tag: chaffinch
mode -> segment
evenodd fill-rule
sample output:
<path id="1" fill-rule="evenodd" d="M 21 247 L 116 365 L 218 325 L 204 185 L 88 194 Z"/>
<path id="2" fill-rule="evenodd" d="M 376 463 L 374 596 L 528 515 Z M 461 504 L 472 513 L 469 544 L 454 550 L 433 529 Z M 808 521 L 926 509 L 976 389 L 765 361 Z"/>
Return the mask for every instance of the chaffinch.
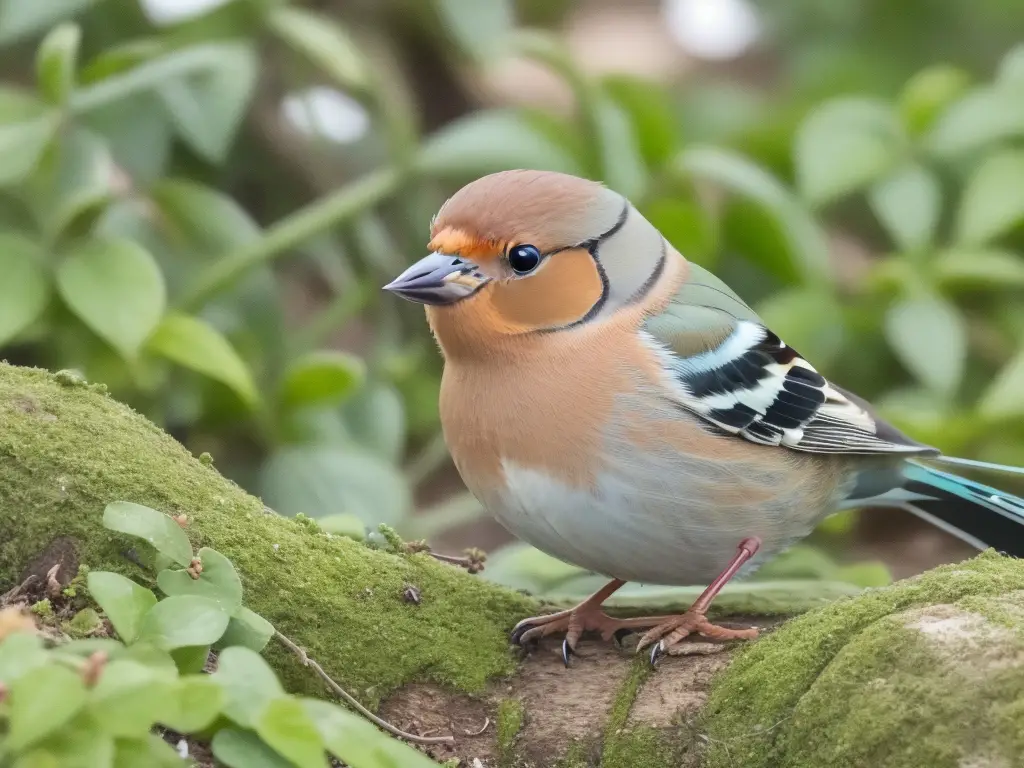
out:
<path id="1" fill-rule="evenodd" d="M 440 399 L 441 424 L 456 467 L 474 496 L 513 534 L 555 557 L 609 577 L 609 584 L 571 610 L 523 620 L 513 631 L 513 642 L 523 644 L 553 632 L 566 632 L 562 648 L 566 663 L 583 631 L 597 631 L 606 639 L 645 629 L 637 649 L 653 646 L 650 658 L 679 651 L 679 641 L 693 633 L 720 640 L 757 637 L 757 630 L 717 627 L 705 618 L 709 606 L 724 584 L 807 536 L 823 518 L 843 508 L 869 505 L 907 508 L 979 547 L 992 546 L 1024 556 L 1024 500 L 956 474 L 960 467 L 991 471 L 1024 471 L 944 457 L 881 420 L 863 400 L 833 384 L 768 328 L 742 300 L 710 272 L 688 261 L 623 197 L 595 182 L 556 173 L 521 170 L 488 175 L 466 186 L 446 202 L 432 223 L 430 253 L 385 287 L 401 297 L 425 304 L 427 318 L 445 359 Z M 601 612 L 601 603 L 628 581 L 673 585 L 711 584 L 686 613 L 678 616 L 618 619 Z"/>

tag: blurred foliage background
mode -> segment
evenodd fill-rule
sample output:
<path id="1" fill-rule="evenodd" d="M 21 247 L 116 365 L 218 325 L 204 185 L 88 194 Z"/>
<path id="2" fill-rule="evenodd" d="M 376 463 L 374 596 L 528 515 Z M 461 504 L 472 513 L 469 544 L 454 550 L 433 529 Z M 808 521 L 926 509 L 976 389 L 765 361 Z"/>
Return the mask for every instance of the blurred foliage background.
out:
<path id="1" fill-rule="evenodd" d="M 832 378 L 875 402 L 884 415 L 917 438 L 956 454 L 1024 466 L 1024 46 L 1020 0 L 518 0 L 321 0 L 0 0 L 0 356 L 18 364 L 73 370 L 102 383 L 282 513 L 315 516 L 327 530 L 360 538 L 382 521 L 442 548 L 478 545 L 497 550 L 483 575 L 536 591 L 582 591 L 590 578 L 511 541 L 463 490 L 440 437 L 436 403 L 441 364 L 419 309 L 382 294 L 378 287 L 424 252 L 430 218 L 451 191 L 481 174 L 517 166 L 561 170 L 602 180 L 631 198 L 687 257 L 715 271 L 762 312 L 768 324 Z M 832 578 L 870 585 L 968 552 L 944 534 L 888 512 L 833 519 L 802 549 L 764 577 Z"/>

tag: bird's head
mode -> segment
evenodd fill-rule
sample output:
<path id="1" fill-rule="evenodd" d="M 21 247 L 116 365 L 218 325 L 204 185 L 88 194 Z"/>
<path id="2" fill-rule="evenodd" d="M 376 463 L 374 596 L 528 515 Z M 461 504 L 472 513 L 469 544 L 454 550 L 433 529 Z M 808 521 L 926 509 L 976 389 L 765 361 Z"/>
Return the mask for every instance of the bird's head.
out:
<path id="1" fill-rule="evenodd" d="M 384 287 L 406 299 L 426 304 L 429 321 L 447 353 L 452 345 L 466 347 L 539 332 L 559 331 L 612 315 L 623 306 L 638 301 L 657 280 L 666 265 L 666 244 L 662 236 L 626 199 L 598 183 L 559 173 L 522 170 L 491 174 L 466 185 L 444 204 L 431 226 L 430 253 Z"/>

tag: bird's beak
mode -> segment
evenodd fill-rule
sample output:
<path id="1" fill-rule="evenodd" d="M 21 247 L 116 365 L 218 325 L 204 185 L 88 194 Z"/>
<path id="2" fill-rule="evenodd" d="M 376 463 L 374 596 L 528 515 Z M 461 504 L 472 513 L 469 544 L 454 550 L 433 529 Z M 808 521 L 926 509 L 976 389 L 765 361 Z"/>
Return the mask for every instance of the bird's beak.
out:
<path id="1" fill-rule="evenodd" d="M 408 300 L 425 304 L 436 305 L 452 304 L 473 294 L 490 279 L 481 273 L 476 265 L 453 255 L 434 252 L 417 262 L 383 288 Z"/>

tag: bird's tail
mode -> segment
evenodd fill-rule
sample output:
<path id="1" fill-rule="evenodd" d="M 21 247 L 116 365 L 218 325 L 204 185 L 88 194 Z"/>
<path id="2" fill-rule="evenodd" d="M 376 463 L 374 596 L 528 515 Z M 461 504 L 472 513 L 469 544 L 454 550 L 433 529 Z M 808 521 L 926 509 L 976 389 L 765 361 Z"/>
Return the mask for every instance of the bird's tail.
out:
<path id="1" fill-rule="evenodd" d="M 939 456 L 906 460 L 901 466 L 902 486 L 900 490 L 901 506 L 933 524 L 982 549 L 990 547 L 1016 557 L 1024 557 L 1024 498 L 1001 489 L 1008 486 L 1024 488 L 1024 469 L 950 457 Z"/>

